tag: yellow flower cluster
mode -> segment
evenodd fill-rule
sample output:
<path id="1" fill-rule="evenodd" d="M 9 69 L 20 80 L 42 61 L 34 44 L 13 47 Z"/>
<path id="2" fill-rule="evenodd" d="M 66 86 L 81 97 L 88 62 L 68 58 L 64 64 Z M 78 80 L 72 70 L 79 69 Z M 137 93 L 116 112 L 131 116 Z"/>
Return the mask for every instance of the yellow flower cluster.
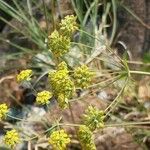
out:
<path id="1" fill-rule="evenodd" d="M 17 76 L 17 80 L 18 82 L 27 81 L 31 80 L 31 78 L 30 78 L 32 74 L 32 70 L 28 69 L 26 70 L 24 70 L 20 72 Z"/>
<path id="2" fill-rule="evenodd" d="M 37 95 L 36 100 L 37 104 L 43 105 L 48 104 L 51 97 L 52 97 L 52 93 L 48 91 L 44 90 L 44 91 L 37 93 Z"/>
<path id="3" fill-rule="evenodd" d="M 104 121 L 103 123 L 104 117 L 104 112 L 99 110 L 96 108 L 92 106 L 89 106 L 87 110 L 86 109 L 86 114 L 84 116 L 84 122 L 86 126 L 88 126 L 91 131 L 94 131 L 96 129 L 103 128 L 104 126 Z"/>
<path id="4" fill-rule="evenodd" d="M 14 129 L 13 130 L 7 131 L 5 137 L 4 136 L 4 141 L 6 145 L 12 148 L 14 148 L 16 144 L 18 144 L 20 141 L 19 135 L 17 131 Z"/>
<path id="5" fill-rule="evenodd" d="M 55 30 L 48 38 L 48 44 L 49 48 L 56 57 L 59 57 L 67 53 L 68 51 L 69 53 L 70 44 L 71 44 L 70 42 L 70 38 L 67 37 L 59 34 L 59 32 Z"/>
<path id="6" fill-rule="evenodd" d="M 65 150 L 67 146 L 67 144 L 71 143 L 70 142 L 70 139 L 68 135 L 67 135 L 63 129 L 62 130 L 56 131 L 55 131 L 50 135 L 49 142 L 53 147 L 55 150 Z"/>
<path id="7" fill-rule="evenodd" d="M 8 108 L 6 104 L 0 104 L 0 121 L 5 118 L 7 113 L 8 113 Z"/>
<path id="8" fill-rule="evenodd" d="M 94 75 L 93 72 L 92 73 L 86 65 L 83 65 L 75 69 L 74 73 L 75 83 L 76 81 L 76 86 L 82 88 L 86 88 L 90 85 L 93 75 Z"/>
<path id="9" fill-rule="evenodd" d="M 58 65 L 58 70 L 54 72 L 50 72 L 49 75 L 49 79 L 54 95 L 56 98 L 58 102 L 60 107 L 62 108 L 66 108 L 68 105 L 68 103 L 69 97 L 70 99 L 73 94 L 74 90 L 74 84 L 71 80 L 68 73 L 69 73 L 67 66 L 65 62 L 63 62 Z"/>
<path id="10" fill-rule="evenodd" d="M 77 17 L 76 17 L 72 15 L 69 15 L 67 16 L 61 21 L 60 26 L 60 31 L 63 35 L 68 36 L 68 37 L 72 35 L 74 31 L 78 29 L 76 21 Z"/>
<path id="11" fill-rule="evenodd" d="M 69 52 L 69 50 L 71 43 L 71 36 L 76 29 L 78 29 L 76 21 L 76 17 L 75 17 L 72 15 L 68 16 L 66 16 L 61 22 L 59 25 L 60 25 L 60 29 L 58 32 L 57 30 L 53 31 L 49 37 L 48 38 L 48 46 L 51 51 L 55 56 L 56 57 L 60 57 L 65 54 Z"/>
<path id="12" fill-rule="evenodd" d="M 83 125 L 79 127 L 78 133 L 78 137 L 81 143 L 82 147 L 86 150 L 96 150 L 96 149 L 94 141 L 92 134 L 92 133 L 88 127 L 84 125 Z"/>

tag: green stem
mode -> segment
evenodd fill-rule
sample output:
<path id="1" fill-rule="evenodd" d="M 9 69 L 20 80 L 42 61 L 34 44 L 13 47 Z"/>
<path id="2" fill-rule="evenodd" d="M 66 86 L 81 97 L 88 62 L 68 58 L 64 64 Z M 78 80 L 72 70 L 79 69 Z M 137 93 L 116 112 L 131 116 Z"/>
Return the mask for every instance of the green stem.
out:
<path id="1" fill-rule="evenodd" d="M 56 125 L 53 126 L 49 128 L 45 131 L 41 134 L 44 134 L 52 130 L 58 126 Z M 39 136 L 37 135 L 35 136 L 30 138 L 26 140 L 23 141 L 31 141 L 39 137 L 40 135 Z"/>
<path id="2" fill-rule="evenodd" d="M 135 74 L 146 75 L 150 75 L 150 72 L 137 71 L 130 71 L 129 70 L 130 74 Z"/>
<path id="3" fill-rule="evenodd" d="M 113 16 L 113 23 L 112 32 L 110 40 L 110 45 L 111 45 L 114 39 L 116 31 L 117 26 L 117 22 L 116 9 L 116 0 L 112 0 Z"/>

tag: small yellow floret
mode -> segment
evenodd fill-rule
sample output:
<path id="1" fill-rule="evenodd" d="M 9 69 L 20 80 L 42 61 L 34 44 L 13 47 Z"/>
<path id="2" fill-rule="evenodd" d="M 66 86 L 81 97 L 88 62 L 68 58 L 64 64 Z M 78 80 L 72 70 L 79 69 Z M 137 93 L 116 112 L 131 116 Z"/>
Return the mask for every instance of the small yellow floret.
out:
<path id="1" fill-rule="evenodd" d="M 18 82 L 27 81 L 31 80 L 31 78 L 30 78 L 32 74 L 32 70 L 28 69 L 26 70 L 24 70 L 20 72 L 17 76 L 17 80 Z"/>
<path id="2" fill-rule="evenodd" d="M 36 102 L 39 104 L 44 105 L 49 103 L 50 98 L 52 98 L 52 93 L 48 91 L 44 90 L 44 91 L 38 93 L 36 98 Z"/>
<path id="3" fill-rule="evenodd" d="M 12 148 L 14 148 L 16 145 L 17 144 L 21 141 L 20 140 L 18 132 L 14 129 L 13 130 L 7 131 L 5 137 L 4 136 L 4 141 L 6 145 Z"/>
<path id="4" fill-rule="evenodd" d="M 67 143 L 68 145 L 70 143 L 70 139 L 68 135 L 67 135 L 63 129 L 62 130 L 56 131 L 55 131 L 51 134 L 49 139 L 49 143 L 53 146 L 54 150 L 66 150 Z"/>
<path id="5" fill-rule="evenodd" d="M 56 30 L 52 32 L 50 36 L 48 36 L 48 46 L 51 52 L 57 57 L 63 56 L 65 54 L 69 52 L 70 44 L 71 46 L 70 38 L 67 37 L 62 35 Z"/>
<path id="6" fill-rule="evenodd" d="M 71 36 L 72 35 L 74 31 L 78 29 L 78 28 L 76 20 L 78 18 L 72 15 L 68 15 L 66 16 L 65 17 L 65 18 L 61 20 L 60 26 L 60 30 L 63 35 L 67 36 Z"/>
<path id="7" fill-rule="evenodd" d="M 77 88 L 78 87 L 83 88 L 87 88 L 90 84 L 92 80 L 92 78 L 94 74 L 94 72 L 90 71 L 90 70 L 86 65 L 82 65 L 82 66 L 76 68 L 74 72 L 74 76 Z"/>
<path id="8" fill-rule="evenodd" d="M 57 71 L 53 72 L 50 72 L 49 75 L 49 79 L 54 95 L 56 98 L 58 102 L 60 107 L 63 108 L 67 108 L 68 106 L 68 102 L 71 97 L 72 97 L 74 90 L 74 84 L 69 75 L 69 71 L 67 67 L 67 64 L 65 62 L 61 62 L 58 66 L 58 67 Z"/>
<path id="9" fill-rule="evenodd" d="M 104 127 L 104 120 L 105 116 L 104 118 L 104 113 L 103 111 L 96 108 L 97 107 L 89 106 L 87 110 L 86 109 L 86 114 L 84 114 L 84 122 L 86 125 L 87 126 L 88 126 L 91 131 L 94 131 L 95 129 L 99 129 Z"/>
<path id="10" fill-rule="evenodd" d="M 78 134 L 77 134 L 79 139 L 82 146 L 82 148 L 84 148 L 86 150 L 96 150 L 96 147 L 94 142 L 93 135 L 89 128 L 87 126 L 83 125 L 82 125 L 79 127 Z"/>
<path id="11" fill-rule="evenodd" d="M 6 104 L 0 104 L 0 121 L 5 118 L 7 113 L 8 113 L 8 108 Z"/>

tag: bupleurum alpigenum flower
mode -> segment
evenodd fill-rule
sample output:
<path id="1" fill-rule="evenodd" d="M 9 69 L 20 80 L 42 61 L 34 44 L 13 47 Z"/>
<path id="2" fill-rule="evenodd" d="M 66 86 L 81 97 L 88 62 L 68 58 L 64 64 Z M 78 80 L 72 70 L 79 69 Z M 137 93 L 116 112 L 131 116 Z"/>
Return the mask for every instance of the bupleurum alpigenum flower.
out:
<path id="1" fill-rule="evenodd" d="M 31 80 L 32 70 L 28 69 L 26 70 L 22 70 L 17 76 L 17 80 L 18 82 L 29 81 Z"/>
<path id="2" fill-rule="evenodd" d="M 54 150 L 66 150 L 67 145 L 70 143 L 70 139 L 66 132 L 62 129 L 57 131 L 52 132 L 52 133 L 49 138 L 49 143 L 53 146 Z"/>
<path id="3" fill-rule="evenodd" d="M 3 119 L 5 119 L 8 112 L 8 106 L 4 103 L 5 104 L 0 104 L 0 121 Z"/>
<path id="4" fill-rule="evenodd" d="M 84 117 L 83 115 L 84 119 L 84 124 L 89 127 L 90 130 L 93 131 L 96 129 L 103 128 L 104 126 L 104 120 L 103 122 L 104 118 L 104 112 L 92 106 L 89 106 L 87 110 L 85 112 Z"/>
<path id="5" fill-rule="evenodd" d="M 68 15 L 63 19 L 61 20 L 60 27 L 60 31 L 62 35 L 69 37 L 73 34 L 74 31 L 78 29 L 76 21 L 77 17 L 76 17 L 73 15 Z"/>
<path id="6" fill-rule="evenodd" d="M 4 142 L 8 147 L 13 148 L 17 145 L 15 144 L 18 144 L 20 141 L 19 133 L 14 129 L 11 130 L 6 132 L 6 135 L 4 137 Z"/>
<path id="7" fill-rule="evenodd" d="M 87 126 L 83 125 L 82 125 L 79 127 L 78 134 L 77 133 L 80 142 L 83 148 L 83 149 L 88 150 L 96 150 L 95 143 L 94 142 L 93 135 L 89 128 Z"/>
<path id="8" fill-rule="evenodd" d="M 67 37 L 62 35 L 56 30 L 55 31 L 54 30 L 48 38 L 48 46 L 52 53 L 57 57 L 59 57 L 67 53 L 68 51 L 69 53 L 70 44 L 71 46 L 70 38 Z"/>
<path id="9" fill-rule="evenodd" d="M 59 105 L 61 108 L 65 108 L 69 106 L 68 105 L 69 98 L 71 98 L 73 94 L 75 87 L 74 89 L 74 84 L 69 75 L 69 70 L 68 72 L 67 64 L 64 62 L 63 62 L 58 65 L 58 69 L 56 71 L 52 72 L 49 73 L 49 78 L 50 84 L 52 88 L 53 93 L 57 100 Z"/>
<path id="10" fill-rule="evenodd" d="M 74 71 L 74 76 L 75 82 L 77 87 L 82 88 L 87 88 L 90 84 L 92 80 L 92 78 L 94 74 L 94 72 L 90 71 L 88 67 L 85 65 L 81 65 L 83 66 L 77 67 Z"/>
<path id="11" fill-rule="evenodd" d="M 44 91 L 37 93 L 37 95 L 36 100 L 37 104 L 44 105 L 49 103 L 49 101 L 52 97 L 52 93 L 48 91 L 44 90 Z"/>

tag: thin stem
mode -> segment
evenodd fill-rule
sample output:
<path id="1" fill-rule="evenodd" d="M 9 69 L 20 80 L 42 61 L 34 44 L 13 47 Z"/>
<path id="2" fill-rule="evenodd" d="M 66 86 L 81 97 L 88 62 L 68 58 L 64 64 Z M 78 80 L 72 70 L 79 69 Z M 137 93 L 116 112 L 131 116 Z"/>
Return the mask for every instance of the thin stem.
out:
<path id="1" fill-rule="evenodd" d="M 145 27 L 148 29 L 150 29 L 150 26 L 141 20 L 136 14 L 123 4 L 121 6 L 130 14 L 138 21 Z"/>
<path id="2" fill-rule="evenodd" d="M 109 127 L 118 126 L 123 126 L 136 125 L 145 125 L 150 124 L 150 121 L 145 121 L 147 122 L 126 122 L 128 123 L 124 122 L 126 123 L 116 124 L 109 124 L 105 125 L 105 127 Z"/>
<path id="3" fill-rule="evenodd" d="M 58 126 L 56 125 L 53 126 L 44 131 L 42 134 L 44 134 L 52 130 Z M 39 135 L 40 136 L 37 135 L 33 137 L 32 137 L 27 140 L 23 140 L 26 141 L 31 141 L 41 136 Z"/>
<path id="4" fill-rule="evenodd" d="M 108 87 L 110 84 L 113 84 L 116 81 L 121 78 L 118 76 L 118 78 L 113 78 L 114 80 L 107 84 L 105 84 L 104 86 L 101 86 L 101 88 L 97 91 L 102 90 L 103 88 Z M 81 97 L 70 100 L 69 102 L 74 102 L 74 101 L 82 100 L 86 95 L 81 96 Z M 110 79 L 107 80 L 107 82 L 110 81 Z M 101 82 L 101 84 L 105 82 Z M 112 79 L 111 79 L 112 80 Z M 106 82 L 106 81 L 105 81 Z"/>
<path id="5" fill-rule="evenodd" d="M 84 63 L 88 65 L 93 59 L 94 59 L 105 62 L 110 63 L 110 61 L 102 58 L 96 57 L 92 58 L 89 62 L 89 60 Z M 112 65 L 120 69 L 122 67 L 116 64 L 111 62 Z M 82 54 L 84 55 L 88 57 L 90 56 L 86 54 Z M 117 61 L 117 63 L 118 63 L 118 62 Z"/>
<path id="6" fill-rule="evenodd" d="M 71 41 L 72 44 L 79 45 L 92 49 L 95 48 L 90 46 L 89 46 L 82 43 L 72 42 Z"/>
<path id="7" fill-rule="evenodd" d="M 39 121 L 31 120 L 33 121 L 26 120 L 22 118 L 20 118 L 7 114 L 7 116 L 11 118 L 19 121 L 28 122 L 37 122 Z"/>
<path id="8" fill-rule="evenodd" d="M 24 119 L 12 116 L 7 114 L 7 116 L 13 119 L 20 121 L 29 122 L 25 120 Z"/>
<path id="9" fill-rule="evenodd" d="M 130 74 L 135 74 L 146 75 L 150 75 L 150 72 L 137 71 L 130 71 L 129 70 Z"/>
<path id="10" fill-rule="evenodd" d="M 115 107 L 117 105 L 118 102 L 118 99 L 119 99 L 122 93 L 122 94 L 128 82 L 128 77 L 126 79 L 124 86 L 122 88 L 116 97 L 111 104 L 105 109 L 105 112 L 107 112 L 106 114 L 105 117 L 109 115 L 110 112 L 112 111 Z M 109 108 L 111 108 L 110 111 Z M 112 108 L 111 107 L 112 107 Z M 107 112 L 108 111 L 108 112 Z"/>
<path id="11" fill-rule="evenodd" d="M 128 59 L 127 63 L 131 64 L 140 65 L 146 66 L 150 66 L 150 63 L 146 63 L 138 61 L 129 61 Z"/>
<path id="12" fill-rule="evenodd" d="M 122 63 L 120 63 L 122 67 L 125 68 L 125 66 L 123 65 L 124 63 L 123 60 L 116 53 L 111 50 L 111 48 L 103 42 L 104 41 L 88 33 L 88 32 L 78 29 L 79 32 L 82 32 L 86 34 L 92 38 L 96 39 L 98 41 L 104 44 L 109 52 L 113 53 L 120 60 L 120 62 L 122 62 Z M 122 64 L 123 63 L 123 64 Z"/>
<path id="13" fill-rule="evenodd" d="M 113 23 L 112 32 L 110 40 L 110 45 L 111 45 L 114 39 L 116 33 L 117 23 L 116 9 L 116 0 L 112 0 L 113 16 Z"/>
<path id="14" fill-rule="evenodd" d="M 117 76 L 113 78 L 112 78 L 111 78 L 107 80 L 100 82 L 96 84 L 94 84 L 88 87 L 89 88 L 94 88 L 99 86 L 100 85 L 112 80 L 113 79 L 116 81 L 115 79 L 117 79 L 117 81 L 120 77 L 120 75 Z"/>
<path id="15" fill-rule="evenodd" d="M 65 126 L 78 127 L 84 125 L 82 124 L 76 124 L 66 123 L 68 124 L 63 123 L 59 123 L 60 126 Z"/>
<path id="16" fill-rule="evenodd" d="M 127 122 L 119 124 L 118 123 L 114 124 L 109 124 L 105 125 L 105 127 L 109 127 L 120 126 L 127 126 L 142 125 L 149 125 L 150 123 L 150 121 L 146 121 L 148 122 L 129 122 L 125 123 Z M 77 124 L 65 123 L 67 124 L 63 123 L 59 123 L 59 124 L 54 125 L 43 132 L 42 134 L 44 134 L 52 130 L 58 126 L 58 125 L 61 126 L 65 126 L 78 127 L 84 124 Z M 30 141 L 35 139 L 39 137 L 40 135 L 39 136 L 37 135 L 33 137 L 28 139 L 29 140 L 23 140 L 26 141 Z"/>
<path id="17" fill-rule="evenodd" d="M 31 0 L 27 0 L 28 11 L 33 25 L 34 23 L 32 11 L 32 7 L 30 1 Z"/>
<path id="18" fill-rule="evenodd" d="M 97 76 L 96 74 L 95 78 L 102 77 L 106 77 L 108 75 L 115 75 L 123 72 L 119 71 L 117 72 L 111 72 L 101 73 L 97 72 Z M 96 73 L 96 72 L 95 71 L 95 73 Z"/>

